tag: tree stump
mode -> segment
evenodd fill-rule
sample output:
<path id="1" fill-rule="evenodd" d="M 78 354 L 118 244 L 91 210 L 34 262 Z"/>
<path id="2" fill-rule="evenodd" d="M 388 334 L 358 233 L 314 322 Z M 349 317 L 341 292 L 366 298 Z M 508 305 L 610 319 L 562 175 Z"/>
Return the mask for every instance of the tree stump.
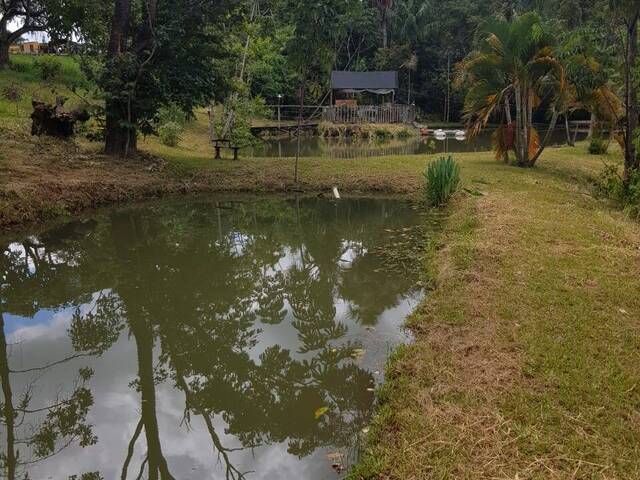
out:
<path id="1" fill-rule="evenodd" d="M 63 111 L 64 99 L 58 97 L 55 106 L 38 101 L 32 101 L 33 111 L 31 115 L 32 123 L 32 135 L 37 136 L 46 135 L 61 138 L 68 138 L 73 136 L 75 124 L 79 121 L 82 122 L 89 120 L 90 116 L 85 110 L 77 110 L 70 112 Z"/>

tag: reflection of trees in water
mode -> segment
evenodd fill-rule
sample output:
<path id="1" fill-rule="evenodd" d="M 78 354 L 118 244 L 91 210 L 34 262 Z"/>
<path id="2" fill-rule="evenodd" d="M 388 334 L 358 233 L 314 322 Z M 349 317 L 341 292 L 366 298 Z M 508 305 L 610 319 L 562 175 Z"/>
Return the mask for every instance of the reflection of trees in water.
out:
<path id="1" fill-rule="evenodd" d="M 141 417 L 128 448 L 121 478 L 129 476 L 137 442 L 144 432 L 147 452 L 134 475 L 145 472 L 150 479 L 173 478 L 164 455 L 156 412 L 156 383 L 169 379 L 184 396 L 184 422 L 189 425 L 193 416 L 201 418 L 208 431 L 213 452 L 222 457 L 228 477 L 240 477 L 240 472 L 231 464 L 231 448 L 223 445 L 213 426 L 217 415 L 226 422 L 226 432 L 236 437 L 244 449 L 271 443 L 288 442 L 290 453 L 303 457 L 321 446 L 349 446 L 355 433 L 367 423 L 373 396 L 366 390 L 373 382 L 372 375 L 351 360 L 355 345 L 343 341 L 348 327 L 336 321 L 335 297 L 340 296 L 352 306 L 355 317 L 368 324 L 410 287 L 411 279 L 394 278 L 392 285 L 380 282 L 379 265 L 366 253 L 383 239 L 385 227 L 406 222 L 406 212 L 394 202 L 355 202 L 337 206 L 323 200 L 310 199 L 297 202 L 267 201 L 211 211 L 212 205 L 152 207 L 115 214 L 75 236 L 62 232 L 49 237 L 64 246 L 65 256 L 56 256 L 64 280 L 53 304 L 86 303 L 92 292 L 100 292 L 89 311 L 76 311 L 69 332 L 77 354 L 106 352 L 126 330 L 136 344 Z M 276 325 L 286 321 L 296 330 L 299 343 L 294 352 L 285 345 L 259 346 L 263 325 Z M 320 406 L 328 409 L 318 420 L 314 413 Z M 42 304 L 31 300 L 32 314 Z M 17 294 L 14 303 L 29 303 Z M 159 357 L 154 361 L 154 348 L 159 346 Z M 41 292 L 43 284 L 28 291 Z"/>
<path id="2" fill-rule="evenodd" d="M 21 244 L 3 245 L 0 249 L 0 266 L 4 276 L 0 289 L 0 380 L 2 391 L 2 406 L 0 416 L 5 432 L 2 452 L 0 456 L 0 469 L 6 479 L 28 478 L 28 470 L 31 465 L 52 457 L 74 444 L 84 447 L 93 445 L 98 441 L 86 419 L 94 397 L 86 384 L 94 373 L 88 368 L 80 369 L 75 383 L 67 393 L 59 391 L 54 400 L 44 403 L 36 398 L 38 379 L 54 368 L 59 368 L 79 356 L 74 355 L 24 369 L 12 368 L 11 355 L 12 345 L 8 343 L 4 314 L 34 314 L 37 309 L 55 307 L 69 300 L 65 294 L 70 268 L 63 252 L 55 252 L 55 248 L 49 248 L 30 239 Z M 96 472 L 81 475 L 84 480 L 97 480 L 101 477 Z M 14 378 L 20 376 L 19 383 L 27 385 L 18 392 L 14 389 Z M 51 290 L 36 287 L 51 284 Z"/>

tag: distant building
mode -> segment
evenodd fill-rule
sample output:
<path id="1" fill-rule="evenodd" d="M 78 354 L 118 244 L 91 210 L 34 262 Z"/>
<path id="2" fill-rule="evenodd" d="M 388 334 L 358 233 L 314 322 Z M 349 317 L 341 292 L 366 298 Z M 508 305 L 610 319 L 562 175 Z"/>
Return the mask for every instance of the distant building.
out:
<path id="1" fill-rule="evenodd" d="M 48 49 L 48 44 L 34 41 L 29 41 L 25 42 L 19 43 L 10 46 L 10 53 L 15 54 L 21 54 L 36 55 L 40 54 L 47 53 Z"/>
<path id="2" fill-rule="evenodd" d="M 331 75 L 331 93 L 330 106 L 324 107 L 323 116 L 324 120 L 332 123 L 347 124 L 378 123 L 413 123 L 416 117 L 414 105 L 405 105 L 396 103 L 396 94 L 399 89 L 398 73 L 394 71 L 355 72 L 351 71 L 333 71 Z"/>

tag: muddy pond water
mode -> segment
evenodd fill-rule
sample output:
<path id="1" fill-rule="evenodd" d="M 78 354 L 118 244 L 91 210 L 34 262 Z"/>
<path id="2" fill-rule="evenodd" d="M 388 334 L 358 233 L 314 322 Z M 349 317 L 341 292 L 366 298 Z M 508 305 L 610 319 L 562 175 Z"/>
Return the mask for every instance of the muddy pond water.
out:
<path id="1" fill-rule="evenodd" d="M 262 199 L 229 202 L 206 199 L 174 200 L 96 213 L 46 230 L 2 239 L 0 294 L 3 334 L 0 338 L 0 366 L 4 398 L 0 430 L 3 476 L 15 469 L 16 478 L 106 480 L 125 478 L 226 479 L 325 479 L 340 478 L 354 460 L 373 413 L 376 385 L 383 380 L 383 368 L 390 351 L 409 338 L 400 326 L 424 294 L 409 243 L 428 234 L 417 211 L 406 200 L 356 199 L 333 202 L 322 198 Z"/>

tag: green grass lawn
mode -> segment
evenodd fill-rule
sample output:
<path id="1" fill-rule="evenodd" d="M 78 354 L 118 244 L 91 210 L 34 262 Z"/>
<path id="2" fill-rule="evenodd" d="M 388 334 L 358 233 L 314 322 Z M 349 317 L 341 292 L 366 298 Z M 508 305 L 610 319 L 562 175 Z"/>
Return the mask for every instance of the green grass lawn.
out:
<path id="1" fill-rule="evenodd" d="M 389 365 L 388 382 L 381 392 L 382 404 L 365 458 L 353 474 L 352 478 L 417 479 L 518 479 L 540 478 L 623 479 L 640 478 L 640 234 L 640 226 L 592 195 L 591 183 L 602 167 L 603 158 L 587 155 L 584 146 L 547 150 L 538 168 L 527 170 L 511 167 L 480 157 L 460 156 L 465 185 L 484 194 L 480 196 L 459 196 L 450 209 L 451 215 L 438 242 L 429 249 L 427 265 L 435 288 L 408 322 L 416 335 L 415 343 L 397 353 Z M 615 153 L 605 160 L 619 161 Z"/>

